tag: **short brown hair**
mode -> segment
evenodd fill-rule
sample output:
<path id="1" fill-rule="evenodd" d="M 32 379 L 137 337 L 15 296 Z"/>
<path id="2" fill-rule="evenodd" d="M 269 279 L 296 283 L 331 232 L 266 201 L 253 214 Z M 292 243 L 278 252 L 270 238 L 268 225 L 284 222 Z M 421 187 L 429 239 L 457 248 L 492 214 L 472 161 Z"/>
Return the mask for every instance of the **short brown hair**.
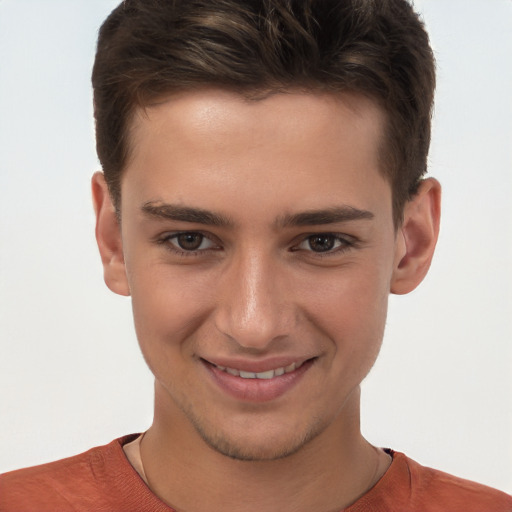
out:
<path id="1" fill-rule="evenodd" d="M 100 29 L 92 79 L 94 92 L 97 150 L 114 204 L 119 207 L 121 175 L 129 154 L 128 131 L 134 111 L 162 95 L 208 85 L 225 87 L 250 96 L 290 89 L 337 92 L 344 91 L 360 92 L 376 100 L 387 113 L 387 125 L 382 150 L 382 173 L 391 183 L 393 194 L 393 213 L 395 225 L 400 225 L 404 204 L 416 191 L 421 178 L 426 171 L 435 80 L 435 63 L 424 25 L 406 0 L 125 0 L 109 16 Z"/>

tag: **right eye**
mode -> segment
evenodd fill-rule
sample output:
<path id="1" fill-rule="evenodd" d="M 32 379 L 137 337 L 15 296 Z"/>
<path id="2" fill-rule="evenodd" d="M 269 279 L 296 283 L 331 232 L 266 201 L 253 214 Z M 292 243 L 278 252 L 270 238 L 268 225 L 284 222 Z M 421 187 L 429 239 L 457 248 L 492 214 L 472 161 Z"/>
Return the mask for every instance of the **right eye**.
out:
<path id="1" fill-rule="evenodd" d="M 172 250 L 180 254 L 187 255 L 192 255 L 209 250 L 218 248 L 218 245 L 205 235 L 199 232 L 180 232 L 167 235 L 161 239 L 161 243 L 167 244 L 170 248 Z"/>

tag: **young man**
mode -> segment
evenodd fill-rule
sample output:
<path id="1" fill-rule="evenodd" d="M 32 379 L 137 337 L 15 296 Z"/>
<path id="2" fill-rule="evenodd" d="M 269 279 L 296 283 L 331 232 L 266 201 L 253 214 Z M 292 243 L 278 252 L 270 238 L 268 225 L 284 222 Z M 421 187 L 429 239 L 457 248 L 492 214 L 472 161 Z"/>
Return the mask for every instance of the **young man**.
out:
<path id="1" fill-rule="evenodd" d="M 104 170 L 93 177 L 93 195 L 97 218 L 96 232 L 107 284 L 113 292 L 132 297 L 136 330 L 144 357 L 155 376 L 155 422 L 143 436 L 131 435 L 76 457 L 6 475 L 0 482 L 0 510 L 91 510 L 382 511 L 512 510 L 512 499 L 500 492 L 423 467 L 399 453 L 373 447 L 362 437 L 359 426 L 359 386 L 377 357 L 383 334 L 389 293 L 406 294 L 420 284 L 430 265 L 439 229 L 440 187 L 434 179 L 421 179 L 426 170 L 434 80 L 434 63 L 424 28 L 406 1 L 197 1 L 177 2 L 126 0 L 110 16 L 101 29 L 93 78 L 98 153 Z"/>

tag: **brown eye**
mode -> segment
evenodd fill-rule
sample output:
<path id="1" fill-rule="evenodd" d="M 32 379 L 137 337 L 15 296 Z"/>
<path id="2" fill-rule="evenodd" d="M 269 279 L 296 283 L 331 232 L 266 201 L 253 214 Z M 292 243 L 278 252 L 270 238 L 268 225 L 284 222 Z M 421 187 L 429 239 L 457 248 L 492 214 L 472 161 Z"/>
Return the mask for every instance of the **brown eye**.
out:
<path id="1" fill-rule="evenodd" d="M 295 251 L 299 250 L 319 254 L 325 253 L 328 254 L 333 254 L 341 253 L 353 247 L 355 243 L 352 238 L 347 235 L 341 235 L 329 233 L 319 233 L 307 236 L 296 246 L 291 250 Z"/>
<path id="2" fill-rule="evenodd" d="M 182 249 L 186 251 L 191 251 L 198 250 L 201 246 L 205 237 L 199 233 L 182 233 L 177 235 L 176 235 L 175 239 L 178 246 Z"/>
<path id="3" fill-rule="evenodd" d="M 309 246 L 312 251 L 317 252 L 326 252 L 332 250 L 336 246 L 336 242 L 339 242 L 338 238 L 333 235 L 322 235 L 315 235 L 308 237 L 307 241 Z"/>
<path id="4" fill-rule="evenodd" d="M 206 234 L 199 232 L 176 232 L 174 233 L 168 233 L 162 236 L 158 242 L 160 244 L 164 244 L 167 248 L 180 256 L 200 256 L 212 250 L 220 250 L 221 246 L 215 242 Z"/>

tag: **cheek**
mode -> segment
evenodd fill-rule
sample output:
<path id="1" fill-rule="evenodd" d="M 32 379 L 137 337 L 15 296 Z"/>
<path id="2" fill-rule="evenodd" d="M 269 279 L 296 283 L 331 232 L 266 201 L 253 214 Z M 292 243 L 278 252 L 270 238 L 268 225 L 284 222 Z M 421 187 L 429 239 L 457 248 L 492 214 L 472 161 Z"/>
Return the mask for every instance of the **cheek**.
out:
<path id="1" fill-rule="evenodd" d="M 208 280 L 206 276 L 183 269 L 176 270 L 164 264 L 147 265 L 147 263 L 129 271 L 133 313 L 136 331 L 142 349 L 173 348 L 179 348 L 182 342 L 198 329 L 208 316 L 211 310 L 210 303 Z"/>
<path id="2" fill-rule="evenodd" d="M 343 354 L 336 364 L 349 361 L 357 366 L 357 359 L 362 364 L 366 361 L 373 363 L 378 353 L 382 340 L 386 319 L 389 289 L 388 278 L 378 267 L 364 266 L 357 269 L 353 269 L 341 272 L 338 276 L 331 276 L 323 282 L 317 280 L 317 286 L 308 288 L 314 292 L 310 297 L 309 304 L 309 314 L 314 323 L 325 333 L 337 352 Z"/>

